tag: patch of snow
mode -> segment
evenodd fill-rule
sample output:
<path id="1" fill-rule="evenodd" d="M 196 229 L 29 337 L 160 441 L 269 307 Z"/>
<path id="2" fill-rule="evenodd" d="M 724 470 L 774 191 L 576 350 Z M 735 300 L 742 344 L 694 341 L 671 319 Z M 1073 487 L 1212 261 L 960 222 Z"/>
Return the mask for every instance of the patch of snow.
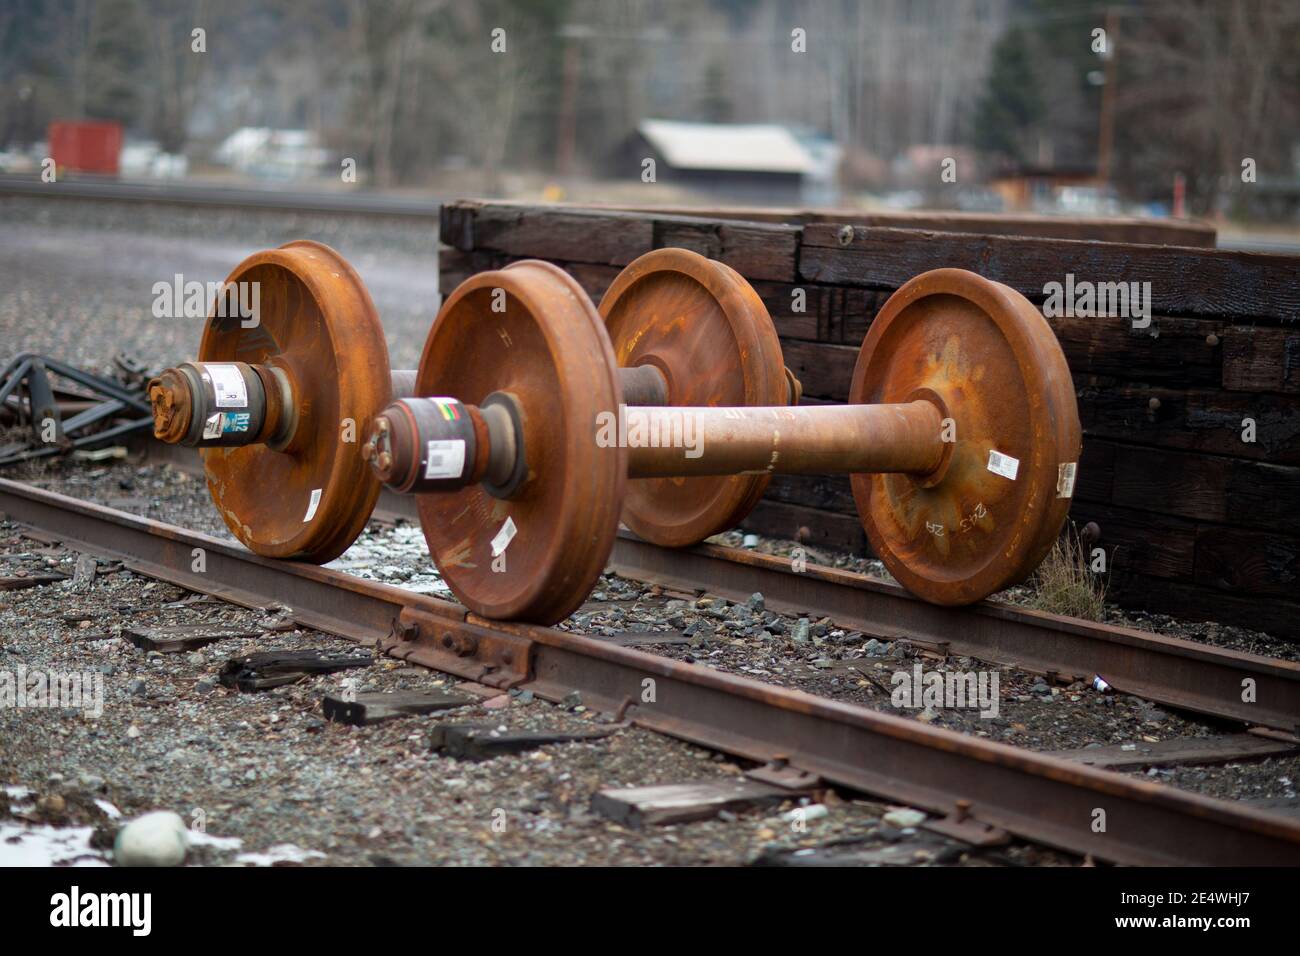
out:
<path id="1" fill-rule="evenodd" d="M 271 866 L 277 863 L 300 863 L 312 858 L 322 858 L 326 855 L 316 850 L 304 850 L 292 844 L 280 844 L 270 847 L 265 854 L 253 853 L 246 853 L 236 856 L 236 862 L 252 866 Z"/>
<path id="2" fill-rule="evenodd" d="M 30 826 L 0 822 L 0 867 L 46 867 L 58 865 L 85 866 L 110 866 L 103 854 L 88 845 L 94 831 L 92 827 L 59 828 L 48 825 Z"/>

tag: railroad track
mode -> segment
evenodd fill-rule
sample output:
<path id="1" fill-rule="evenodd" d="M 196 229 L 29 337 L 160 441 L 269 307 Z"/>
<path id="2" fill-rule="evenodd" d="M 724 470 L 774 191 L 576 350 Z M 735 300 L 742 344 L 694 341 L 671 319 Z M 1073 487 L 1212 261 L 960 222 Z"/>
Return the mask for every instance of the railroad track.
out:
<path id="1" fill-rule="evenodd" d="M 352 193 L 298 192 L 286 190 L 174 184 L 87 177 L 47 184 L 32 176 L 0 175 L 0 194 L 52 198 L 132 202 L 158 202 L 182 206 L 261 209 L 321 213 L 425 219 L 438 220 L 441 204 L 437 199 L 420 199 Z"/>
<path id="2" fill-rule="evenodd" d="M 798 572 L 789 558 L 708 544 L 687 548 L 661 548 L 621 529 L 614 545 L 609 566 L 624 577 L 686 591 L 699 590 L 742 603 L 754 592 L 763 593 L 767 606 L 778 612 L 812 612 L 830 618 L 837 626 L 884 640 L 904 639 L 943 655 L 952 654 L 1010 666 L 1066 683 L 1101 676 L 1112 688 L 1160 704 L 1242 724 L 1294 733 L 1300 730 L 1300 664 L 1113 625 L 1081 620 L 989 601 L 963 608 L 944 607 L 920 600 L 896 584 L 877 577 L 806 563 Z M 139 448 L 153 461 L 170 465 L 195 476 L 203 476 L 203 465 L 196 450 L 149 440 Z M 382 491 L 373 515 L 382 520 L 420 523 L 415 498 Z M 1242 699 L 1245 680 L 1253 681 L 1253 700 Z"/>
<path id="3" fill-rule="evenodd" d="M 211 537 L 1 479 L 0 509 L 11 519 L 88 553 L 115 557 L 139 573 L 247 607 L 287 604 L 297 623 L 375 647 L 395 657 L 497 688 L 524 688 L 547 700 L 560 701 L 575 690 L 592 706 L 635 724 L 756 762 L 755 778 L 800 789 L 819 781 L 923 808 L 941 817 L 935 829 L 976 844 L 997 838 L 1001 831 L 1094 858 L 1129 864 L 1295 865 L 1300 862 L 1300 823 L 1294 820 L 861 708 L 671 660 L 548 627 L 496 622 L 478 617 L 461 606 L 315 566 L 268 559 Z M 674 574 L 703 566 L 695 561 L 731 561 L 734 567 L 757 568 L 767 582 L 791 573 L 748 554 L 741 561 L 707 546 L 687 552 L 693 559 Z M 840 573 L 796 577 L 834 589 Z M 191 570 L 195 547 L 207 553 L 204 573 Z M 643 703 L 644 681 L 655 681 L 654 703 Z M 989 611 L 948 611 L 969 620 Z M 1251 665 L 1262 675 L 1271 662 L 1257 658 Z M 1295 675 L 1294 668 L 1281 664 L 1274 672 Z M 1105 829 L 1097 832 L 1098 811 L 1104 811 Z M 1201 649 L 1205 657 L 1227 653 Z M 889 591 L 872 586 L 858 592 Z"/>

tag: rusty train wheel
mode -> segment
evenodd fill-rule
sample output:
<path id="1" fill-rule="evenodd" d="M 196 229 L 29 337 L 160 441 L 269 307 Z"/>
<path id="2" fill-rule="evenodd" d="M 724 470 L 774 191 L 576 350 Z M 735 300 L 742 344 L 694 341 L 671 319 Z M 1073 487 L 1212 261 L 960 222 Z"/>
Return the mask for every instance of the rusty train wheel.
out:
<path id="1" fill-rule="evenodd" d="M 209 317 L 199 350 L 201 362 L 237 361 L 279 367 L 290 377 L 296 401 L 297 428 L 286 446 L 278 449 L 262 444 L 201 450 L 211 496 L 231 532 L 253 552 L 277 558 L 299 558 L 322 564 L 340 555 L 361 532 L 377 500 L 380 486 L 361 454 L 361 432 L 390 399 L 391 384 L 386 341 L 375 307 L 360 277 L 336 251 L 318 242 L 299 241 L 254 254 L 238 265 L 226 281 L 259 284 L 258 325 L 245 329 L 239 317 Z"/>
<path id="2" fill-rule="evenodd" d="M 595 307 L 574 279 L 550 263 L 528 260 L 466 279 L 445 301 L 426 340 L 415 387 L 419 396 L 447 395 L 477 405 L 493 392 L 513 396 L 522 426 L 526 478 L 508 499 L 495 497 L 482 486 L 418 495 L 418 509 L 428 546 L 449 588 L 468 608 L 485 617 L 551 624 L 564 619 L 583 602 L 603 570 L 617 532 L 619 511 L 626 484 L 626 450 L 597 445 L 599 414 L 617 415 L 621 392 L 614 356 Z"/>
<path id="3" fill-rule="evenodd" d="M 872 548 L 902 585 L 929 602 L 951 605 L 975 602 L 1029 576 L 1051 547 L 1068 513 L 1081 440 L 1075 393 L 1066 360 L 1048 323 L 1031 303 L 1010 288 L 962 270 L 940 268 L 910 280 L 891 297 L 871 325 L 856 366 L 849 398 L 850 403 L 892 403 L 937 396 L 955 425 L 955 442 L 937 473 L 921 478 L 901 474 L 851 475 L 855 501 Z"/>
<path id="4" fill-rule="evenodd" d="M 730 267 L 684 249 L 659 249 L 641 256 L 619 274 L 599 304 L 619 366 L 655 365 L 668 381 L 669 406 L 766 406 L 787 404 L 789 392 L 777 333 L 763 303 L 751 286 Z M 753 509 L 769 483 L 769 473 L 722 476 L 638 479 L 629 483 L 622 515 L 623 522 L 642 538 L 664 546 L 686 546 L 733 527 Z"/>

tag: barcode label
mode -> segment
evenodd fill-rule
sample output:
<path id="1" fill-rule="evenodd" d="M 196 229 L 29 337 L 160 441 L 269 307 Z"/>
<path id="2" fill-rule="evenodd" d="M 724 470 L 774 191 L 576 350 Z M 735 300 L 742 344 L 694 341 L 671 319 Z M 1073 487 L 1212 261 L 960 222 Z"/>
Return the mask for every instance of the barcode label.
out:
<path id="1" fill-rule="evenodd" d="M 462 438 L 452 440 L 427 440 L 425 469 L 424 474 L 425 479 L 458 478 L 462 473 L 465 461 L 465 442 Z"/>
<path id="2" fill-rule="evenodd" d="M 304 519 L 304 523 L 310 522 L 316 513 L 322 496 L 322 489 L 316 489 L 311 492 L 309 504 Z"/>
<path id="3" fill-rule="evenodd" d="M 1073 491 L 1077 469 L 1077 462 L 1061 463 L 1058 467 L 1058 475 L 1057 496 L 1061 498 L 1071 498 Z"/>
<path id="4" fill-rule="evenodd" d="M 492 556 L 496 557 L 502 554 L 506 549 L 517 532 L 517 529 L 511 517 L 507 517 L 506 521 L 491 542 Z"/>
<path id="5" fill-rule="evenodd" d="M 212 440 L 220 437 L 222 433 L 222 412 L 216 412 L 204 421 L 203 436 L 203 440 Z"/>
<path id="6" fill-rule="evenodd" d="M 203 367 L 209 375 L 214 389 L 216 407 L 221 408 L 235 407 L 242 408 L 247 406 L 247 387 L 242 374 L 237 366 L 232 364 L 208 364 Z"/>
<path id="7" fill-rule="evenodd" d="M 1014 481 L 1018 475 L 1019 460 L 994 450 L 990 450 L 987 467 L 989 471 Z"/>

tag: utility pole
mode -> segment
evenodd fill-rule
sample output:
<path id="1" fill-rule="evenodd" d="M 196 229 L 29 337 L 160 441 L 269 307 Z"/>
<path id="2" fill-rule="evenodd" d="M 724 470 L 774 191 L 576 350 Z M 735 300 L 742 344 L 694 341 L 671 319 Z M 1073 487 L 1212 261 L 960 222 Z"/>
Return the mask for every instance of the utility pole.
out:
<path id="1" fill-rule="evenodd" d="M 1106 47 L 1104 56 L 1105 62 L 1100 119 L 1097 170 L 1099 185 L 1104 186 L 1109 183 L 1112 159 L 1116 63 L 1116 42 L 1119 20 L 1118 12 L 1113 8 L 1107 8 L 1105 20 Z"/>
<path id="2" fill-rule="evenodd" d="M 576 150 L 577 100 L 580 66 L 580 53 L 578 41 L 592 35 L 591 29 L 578 25 L 565 25 L 558 33 L 565 41 L 562 65 L 562 82 L 559 108 L 557 112 L 555 169 L 557 176 L 564 177 L 572 174 Z"/>

